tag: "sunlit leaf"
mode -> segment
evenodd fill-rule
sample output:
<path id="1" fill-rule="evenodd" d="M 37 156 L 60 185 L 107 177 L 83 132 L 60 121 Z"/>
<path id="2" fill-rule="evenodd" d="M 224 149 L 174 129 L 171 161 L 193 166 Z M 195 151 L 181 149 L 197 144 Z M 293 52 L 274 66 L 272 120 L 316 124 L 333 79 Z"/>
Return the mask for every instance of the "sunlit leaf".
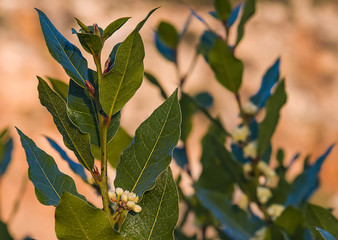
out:
<path id="1" fill-rule="evenodd" d="M 68 90 L 69 86 L 64 82 L 60 80 L 55 78 L 47 77 L 47 78 L 50 82 L 52 86 L 54 91 L 58 93 L 62 98 L 65 101 L 67 101 Z"/>
<path id="2" fill-rule="evenodd" d="M 131 17 L 124 17 L 116 20 L 109 24 L 104 30 L 102 36 L 103 42 L 108 39 L 111 35 L 123 26 L 130 18 Z"/>

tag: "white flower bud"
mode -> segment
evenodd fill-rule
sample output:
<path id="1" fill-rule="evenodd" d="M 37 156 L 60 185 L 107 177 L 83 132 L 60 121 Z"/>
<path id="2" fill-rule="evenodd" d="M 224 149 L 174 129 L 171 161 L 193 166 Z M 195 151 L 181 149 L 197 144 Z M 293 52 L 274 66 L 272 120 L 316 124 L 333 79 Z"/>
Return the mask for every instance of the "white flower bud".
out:
<path id="1" fill-rule="evenodd" d="M 255 159 L 257 156 L 257 142 L 255 141 L 253 141 L 251 142 L 243 148 L 244 155 L 246 158 L 251 157 L 249 158 Z"/>
<path id="2" fill-rule="evenodd" d="M 265 227 L 263 227 L 261 228 L 255 232 L 254 236 L 249 239 L 250 240 L 264 240 L 265 238 L 266 230 L 268 229 Z"/>
<path id="3" fill-rule="evenodd" d="M 260 161 L 257 166 L 260 171 L 264 174 L 268 181 L 271 181 L 276 175 L 275 171 L 271 168 L 266 163 L 262 161 Z"/>
<path id="4" fill-rule="evenodd" d="M 243 107 L 242 109 L 245 114 L 250 115 L 255 115 L 258 110 L 258 107 L 250 101 L 248 101 Z"/>
<path id="5" fill-rule="evenodd" d="M 257 196 L 260 203 L 264 204 L 272 197 L 272 193 L 270 189 L 265 187 L 257 187 Z"/>
<path id="6" fill-rule="evenodd" d="M 133 209 L 133 210 L 135 213 L 139 213 L 142 209 L 141 206 L 137 205 L 135 205 Z"/>
<path id="7" fill-rule="evenodd" d="M 114 202 L 118 201 L 117 200 L 117 197 L 115 192 L 113 191 L 109 192 L 108 191 L 108 195 L 110 199 Z"/>
<path id="8" fill-rule="evenodd" d="M 124 193 L 121 195 L 121 201 L 126 202 L 128 201 L 128 194 Z"/>
<path id="9" fill-rule="evenodd" d="M 115 191 L 118 197 L 120 197 L 123 193 L 123 189 L 118 187 L 118 188 L 115 189 Z"/>
<path id="10" fill-rule="evenodd" d="M 244 209 L 242 210 L 246 210 L 248 206 L 249 200 L 246 194 L 242 194 L 238 203 L 239 208 Z"/>
<path id="11" fill-rule="evenodd" d="M 92 176 L 88 176 L 87 179 L 88 184 L 92 185 L 95 184 L 95 181 L 93 177 Z"/>
<path id="12" fill-rule="evenodd" d="M 251 171 L 252 173 L 253 168 L 252 170 L 252 164 L 250 163 L 246 163 L 243 165 L 243 169 L 244 175 L 248 175 Z"/>
<path id="13" fill-rule="evenodd" d="M 136 198 L 136 194 L 134 193 L 129 193 L 128 196 L 128 201 L 132 201 Z"/>
<path id="14" fill-rule="evenodd" d="M 245 141 L 249 135 L 250 133 L 250 132 L 249 128 L 245 125 L 240 127 L 235 128 L 232 132 L 232 138 L 234 142 Z"/>
<path id="15" fill-rule="evenodd" d="M 278 204 L 273 204 L 267 208 L 267 212 L 268 214 L 272 219 L 272 220 L 276 220 L 281 214 L 284 210 L 286 208 L 282 205 Z"/>
<path id="16" fill-rule="evenodd" d="M 134 208 L 136 204 L 132 201 L 128 201 L 126 205 L 129 209 L 134 209 Z"/>
<path id="17" fill-rule="evenodd" d="M 137 203 L 139 201 L 139 197 L 137 196 L 136 196 L 133 201 L 133 202 Z"/>

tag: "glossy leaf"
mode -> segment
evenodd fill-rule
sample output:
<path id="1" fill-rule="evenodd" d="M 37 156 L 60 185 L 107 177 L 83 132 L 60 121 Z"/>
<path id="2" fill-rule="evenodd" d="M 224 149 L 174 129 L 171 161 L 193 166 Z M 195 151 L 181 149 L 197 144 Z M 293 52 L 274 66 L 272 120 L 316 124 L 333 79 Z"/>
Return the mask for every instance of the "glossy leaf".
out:
<path id="1" fill-rule="evenodd" d="M 142 207 L 142 211 L 138 214 L 134 216 L 129 215 L 123 225 L 121 231 L 125 238 L 126 239 L 174 239 L 173 232 L 177 222 L 179 214 L 178 201 L 178 195 L 176 185 L 171 172 L 170 168 L 168 168 L 158 176 L 154 188 L 144 194 L 140 206 Z"/>
<path id="2" fill-rule="evenodd" d="M 242 80 L 243 68 L 243 63 L 238 59 L 234 56 L 231 50 L 226 43 L 219 39 L 217 39 L 209 54 L 209 63 L 215 74 L 217 80 L 226 88 L 232 92 L 236 93 L 240 87 Z"/>
<path id="3" fill-rule="evenodd" d="M 12 158 L 13 144 L 13 139 L 10 137 L 9 137 L 7 133 L 8 129 L 5 129 L 1 132 L 0 137 L 0 178 L 5 173 L 9 165 Z"/>
<path id="4" fill-rule="evenodd" d="M 100 102 L 105 113 L 109 116 L 116 114 L 130 99 L 135 93 L 140 86 L 143 78 L 143 67 L 144 49 L 141 37 L 135 29 L 118 48 L 113 67 L 108 73 L 104 75 L 100 87 Z"/>
<path id="5" fill-rule="evenodd" d="M 99 126 L 98 111 L 95 105 L 95 101 L 89 96 L 87 90 L 79 87 L 74 81 L 70 80 L 70 86 L 68 96 L 68 116 L 77 127 L 84 133 L 88 133 L 90 136 L 90 143 L 100 147 L 100 133 Z M 111 140 L 115 135 L 119 127 L 121 114 L 119 112 L 112 116 L 110 123 L 107 134 L 107 142 L 111 141 Z M 95 86 L 94 81 L 91 85 Z"/>
<path id="6" fill-rule="evenodd" d="M 46 107 L 48 111 L 52 114 L 54 121 L 60 133 L 62 134 L 65 145 L 71 150 L 72 150 L 82 165 L 89 170 L 93 168 L 94 161 L 93 157 L 90 151 L 89 135 L 83 133 L 72 123 L 67 114 L 67 108 L 66 104 L 62 98 L 52 90 L 44 80 L 38 77 L 39 83 L 38 88 L 40 101 L 42 105 Z"/>
<path id="7" fill-rule="evenodd" d="M 336 238 L 332 235 L 326 231 L 320 228 L 316 227 L 315 229 L 317 230 L 324 239 L 325 240 L 336 240 Z"/>
<path id="8" fill-rule="evenodd" d="M 217 39 L 219 39 L 219 36 L 215 33 L 211 31 L 207 30 L 206 32 L 205 30 L 200 39 L 200 41 L 198 47 L 198 52 L 203 55 L 203 56 L 208 63 L 209 61 L 209 53 L 212 49 Z"/>
<path id="9" fill-rule="evenodd" d="M 157 79 L 151 74 L 148 72 L 144 72 L 144 75 L 148 81 L 154 85 L 159 88 L 161 95 L 164 99 L 167 99 L 168 97 L 164 90 Z"/>
<path id="10" fill-rule="evenodd" d="M 238 24 L 237 35 L 236 46 L 239 44 L 242 39 L 244 35 L 244 29 L 247 22 L 254 14 L 256 10 L 255 8 L 256 2 L 256 0 L 247 0 L 244 4 L 243 8 L 242 15 L 239 25 Z"/>
<path id="11" fill-rule="evenodd" d="M 21 142 L 26 154 L 27 161 L 29 165 L 29 171 L 28 169 L 29 178 L 35 186 L 35 192 L 38 199 L 42 204 L 47 205 L 52 205 L 57 206 L 61 198 L 62 192 L 69 192 L 75 195 L 79 196 L 84 199 L 84 197 L 77 193 L 75 184 L 72 178 L 60 172 L 53 158 L 49 155 L 36 146 L 35 143 L 18 129 L 17 130 L 20 136 Z"/>
<path id="12" fill-rule="evenodd" d="M 83 167 L 83 166 L 73 161 L 61 147 L 61 146 L 57 144 L 54 140 L 46 136 L 46 138 L 50 145 L 60 154 L 61 158 L 67 162 L 72 171 L 78 175 L 85 181 L 87 181 L 87 176 Z"/>
<path id="13" fill-rule="evenodd" d="M 93 55 L 98 55 L 100 54 L 103 47 L 103 43 L 101 37 L 95 34 L 91 33 L 79 33 L 74 30 L 73 33 L 75 33 L 77 36 L 83 48 L 89 53 Z"/>
<path id="14" fill-rule="evenodd" d="M 232 8 L 230 3 L 229 0 L 214 0 L 214 7 L 216 11 L 218 18 L 223 21 L 227 21 L 231 13 Z"/>
<path id="15" fill-rule="evenodd" d="M 198 197 L 204 206 L 210 210 L 218 221 L 221 223 L 222 227 L 226 227 L 227 231 L 229 231 L 232 236 L 236 236 L 236 239 L 246 240 L 253 236 L 256 230 L 257 230 L 263 225 L 263 221 L 253 215 L 251 216 L 243 210 L 234 205 L 232 205 L 231 200 L 227 198 L 224 194 L 218 192 L 212 191 L 202 188 L 197 187 L 195 190 Z"/>
<path id="16" fill-rule="evenodd" d="M 330 211 L 322 207 L 312 204 L 308 203 L 306 209 L 306 220 L 307 224 L 311 227 L 317 227 L 322 229 L 330 233 L 331 234 L 336 238 L 338 238 L 338 230 L 337 225 L 338 227 L 338 221 L 333 215 Z M 318 237 L 318 233 L 312 228 L 310 228 L 313 234 L 314 233 Z"/>
<path id="17" fill-rule="evenodd" d="M 227 22 L 227 28 L 229 28 L 233 25 L 236 20 L 243 5 L 243 3 L 242 3 L 238 5 L 231 11 L 231 12 Z"/>
<path id="18" fill-rule="evenodd" d="M 13 240 L 13 239 L 9 233 L 7 227 L 7 225 L 0 220 L 0 239 L 3 240 Z"/>
<path id="19" fill-rule="evenodd" d="M 191 131 L 193 126 L 192 125 L 193 115 L 196 110 L 196 105 L 188 95 L 184 94 L 183 93 L 179 102 L 181 107 L 182 113 L 181 135 L 181 138 L 183 142 L 186 142 L 189 135 Z"/>
<path id="20" fill-rule="evenodd" d="M 180 134 L 181 113 L 177 97 L 177 89 L 165 102 L 152 113 L 150 117 L 143 122 L 136 131 L 133 141 L 129 147 L 122 152 L 120 161 L 117 167 L 116 178 L 114 183 L 115 187 L 119 187 L 134 192 L 140 197 L 147 190 L 152 188 L 158 175 L 168 167 L 171 161 L 173 148 L 175 147 L 178 141 Z"/>
<path id="21" fill-rule="evenodd" d="M 54 91 L 60 95 L 64 101 L 67 101 L 68 90 L 69 86 L 64 82 L 60 80 L 55 78 L 47 77 L 47 78 L 50 82 L 52 86 Z"/>
<path id="22" fill-rule="evenodd" d="M 319 174 L 322 165 L 326 158 L 330 153 L 333 147 L 333 145 L 328 148 L 328 149 L 323 155 L 318 158 L 316 162 L 297 177 L 292 184 L 292 186 L 285 204 L 287 206 L 291 205 L 292 206 L 297 206 L 303 202 L 304 201 L 308 199 L 317 188 L 319 184 L 318 174 Z"/>
<path id="23" fill-rule="evenodd" d="M 56 61 L 60 63 L 65 70 L 68 75 L 80 86 L 84 88 L 85 86 L 85 81 L 89 78 L 87 73 L 88 69 L 88 65 L 86 59 L 82 55 L 79 49 L 68 41 L 53 25 L 51 22 L 43 12 L 37 9 L 36 9 L 39 15 L 40 22 L 44 37 L 48 48 L 50 53 Z"/>
<path id="24" fill-rule="evenodd" d="M 105 28 L 103 32 L 102 37 L 103 42 L 105 41 L 126 23 L 130 18 L 131 17 L 124 17 L 116 20 L 111 23 Z"/>
<path id="25" fill-rule="evenodd" d="M 278 85 L 274 93 L 268 100 L 266 106 L 266 114 L 264 120 L 259 124 L 258 145 L 257 149 L 258 156 L 262 156 L 270 143 L 271 139 L 279 120 L 280 115 L 280 111 L 282 107 L 286 102 L 287 98 L 285 91 L 285 83 L 283 79 Z"/>
<path id="26" fill-rule="evenodd" d="M 279 78 L 280 59 L 278 58 L 274 64 L 268 69 L 263 78 L 260 89 L 259 90 L 255 95 L 250 98 L 250 101 L 255 104 L 258 108 L 262 108 L 265 104 L 269 97 L 270 97 L 272 88 L 274 87 L 277 82 L 278 82 Z"/>
<path id="27" fill-rule="evenodd" d="M 211 107 L 213 104 L 213 99 L 212 95 L 209 94 L 211 93 L 205 92 L 201 92 L 194 96 L 194 97 L 196 101 L 199 105 L 204 107 L 207 108 Z"/>
<path id="28" fill-rule="evenodd" d="M 69 193 L 65 192 L 62 196 L 60 203 L 57 207 L 55 211 L 55 231 L 58 239 L 63 240 L 95 240 L 100 239 L 100 240 L 123 239 L 121 235 L 114 231 L 111 227 L 109 218 L 107 214 L 101 210 L 93 207 L 86 202 L 79 198 Z"/>

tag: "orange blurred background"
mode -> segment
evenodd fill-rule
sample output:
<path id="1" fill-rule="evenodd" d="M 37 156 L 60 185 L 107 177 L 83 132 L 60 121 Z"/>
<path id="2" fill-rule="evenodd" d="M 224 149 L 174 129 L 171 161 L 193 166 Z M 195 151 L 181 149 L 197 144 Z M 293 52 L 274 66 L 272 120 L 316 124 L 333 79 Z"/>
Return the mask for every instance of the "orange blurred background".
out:
<path id="1" fill-rule="evenodd" d="M 62 145 L 62 138 L 58 133 L 50 115 L 45 108 L 41 106 L 38 99 L 36 75 L 56 77 L 68 81 L 67 77 L 63 70 L 49 54 L 41 32 L 35 7 L 43 10 L 53 23 L 68 40 L 79 46 L 77 37 L 71 34 L 70 27 L 78 28 L 73 17 L 77 17 L 87 24 L 97 23 L 103 27 L 119 17 L 130 16 L 134 17 L 117 33 L 116 37 L 107 42 L 103 57 L 105 59 L 114 45 L 124 39 L 137 23 L 154 7 L 162 6 L 150 19 L 141 32 L 145 45 L 145 69 L 158 77 L 169 94 L 177 87 L 177 79 L 174 66 L 159 55 L 153 43 L 153 32 L 160 20 L 171 21 L 180 31 L 190 12 L 181 1 L 125 0 L 121 1 L 67 0 L 50 1 L 44 0 L 0 0 L 0 127 L 10 126 L 15 143 L 12 163 L 1 182 L 0 193 L 1 218 L 6 222 L 12 209 L 14 199 L 19 194 L 22 200 L 18 213 L 11 223 L 9 229 L 16 239 L 21 239 L 27 235 L 40 240 L 51 240 L 56 239 L 54 231 L 54 208 L 41 205 L 35 197 L 33 185 L 29 181 L 27 189 L 21 193 L 19 189 L 23 178 L 28 179 L 25 155 L 13 126 L 17 126 L 37 143 L 36 144 L 54 157 L 61 171 L 72 176 L 78 184 L 79 193 L 89 195 L 88 199 L 100 206 L 100 200 L 90 188 L 80 183 L 81 179 L 75 176 L 49 145 L 43 135 L 48 135 Z M 289 160 L 296 152 L 301 152 L 301 159 L 310 152 L 313 160 L 326 150 L 328 146 L 338 140 L 338 4 L 333 1 L 291 0 L 290 1 L 258 1 L 256 15 L 247 25 L 244 39 L 236 52 L 237 56 L 242 59 L 245 65 L 243 84 L 240 91 L 244 102 L 258 89 L 262 76 L 267 69 L 281 55 L 281 74 L 286 77 L 288 101 L 282 112 L 280 123 L 273 138 L 273 150 L 283 146 Z M 187 80 L 184 90 L 192 94 L 207 90 L 215 96 L 214 105 L 211 110 L 213 116 L 219 115 L 229 131 L 238 124 L 237 111 L 233 96 L 218 84 L 201 56 L 194 71 Z M 145 81 L 134 97 L 123 110 L 121 124 L 132 136 L 137 127 L 162 101 L 158 90 Z M 337 160 L 338 150 L 334 149 L 323 166 L 321 174 L 321 187 L 311 200 L 324 206 L 335 207 L 335 214 L 338 215 L 338 165 Z M 193 176 L 197 179 L 201 170 L 199 163 L 200 149 L 199 140 L 205 132 L 208 121 L 204 116 L 197 114 L 194 119 L 194 129 L 188 141 L 189 155 Z M 179 63 L 183 74 L 187 70 L 194 53 L 192 46 L 197 44 L 204 27 L 200 22 L 194 19 L 183 42 L 179 45 Z M 212 0 L 187 1 L 212 27 L 216 31 L 222 33 L 222 28 L 208 13 L 212 8 Z M 301 160 L 295 164 L 294 173 L 302 164 Z M 114 171 L 110 170 L 111 183 L 114 178 Z M 93 61 L 89 61 L 90 67 L 94 67 Z"/>

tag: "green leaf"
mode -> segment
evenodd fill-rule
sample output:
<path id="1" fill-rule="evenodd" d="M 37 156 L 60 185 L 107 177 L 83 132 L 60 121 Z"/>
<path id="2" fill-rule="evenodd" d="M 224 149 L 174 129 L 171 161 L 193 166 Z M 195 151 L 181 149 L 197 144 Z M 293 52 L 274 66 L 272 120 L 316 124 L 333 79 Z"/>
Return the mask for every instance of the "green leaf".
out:
<path id="1" fill-rule="evenodd" d="M 164 103 L 153 112 L 149 118 L 142 123 L 136 131 L 135 136 L 131 145 L 127 149 L 122 152 L 120 161 L 117 167 L 115 183 L 114 181 L 115 187 L 119 187 L 136 193 L 139 197 L 147 190 L 152 188 L 158 175 L 168 167 L 172 158 L 172 152 L 178 141 L 180 134 L 181 113 L 177 97 L 178 90 L 176 90 Z"/>
<path id="2" fill-rule="evenodd" d="M 131 17 L 124 17 L 116 20 L 111 23 L 105 28 L 103 32 L 102 37 L 103 42 L 107 40 L 110 36 L 124 25 L 130 18 Z"/>
<path id="3" fill-rule="evenodd" d="M 286 103 L 287 97 L 285 90 L 285 84 L 284 79 L 278 83 L 276 90 L 273 95 L 267 100 L 266 107 L 266 114 L 264 120 L 259 124 L 258 145 L 258 157 L 263 155 L 271 140 L 273 134 L 278 122 L 280 115 L 280 111 L 283 105 Z"/>
<path id="4" fill-rule="evenodd" d="M 287 207 L 282 213 L 276 220 L 274 223 L 277 226 L 281 228 L 288 234 L 291 239 L 302 239 L 304 238 L 305 230 L 305 220 L 301 211 L 293 207 Z"/>
<path id="5" fill-rule="evenodd" d="M 9 137 L 8 132 L 8 128 L 5 128 L 0 134 L 0 178 L 6 171 L 7 170 L 11 160 L 12 160 L 13 144 L 13 138 Z"/>
<path id="6" fill-rule="evenodd" d="M 248 213 L 234 205 L 232 205 L 231 200 L 225 194 L 198 187 L 195 188 L 196 193 L 202 204 L 211 211 L 217 220 L 221 223 L 222 227 L 224 227 L 231 232 L 231 235 L 236 236 L 236 239 L 246 240 L 253 236 L 254 232 L 263 225 L 263 221 L 253 215 L 251 217 Z"/>
<path id="7" fill-rule="evenodd" d="M 308 203 L 306 210 L 306 217 L 305 217 L 307 224 L 311 227 L 318 227 L 330 233 L 336 238 L 338 238 L 338 227 L 337 229 L 338 224 L 338 220 L 333 216 L 331 212 L 324 208 L 319 206 Z M 318 232 L 314 230 L 316 229 L 311 228 L 312 233 L 316 236 L 318 236 Z"/>
<path id="8" fill-rule="evenodd" d="M 225 42 L 220 39 L 217 39 L 214 45 L 209 53 L 209 63 L 215 74 L 217 80 L 226 88 L 232 92 L 236 93 L 238 90 L 242 82 L 243 64 L 240 60 L 235 57 L 230 49 Z"/>
<path id="9" fill-rule="evenodd" d="M 250 18 L 254 15 L 255 11 L 256 0 L 247 0 L 244 4 L 243 8 L 242 15 L 240 22 L 238 26 L 237 34 L 237 38 L 235 46 L 237 46 L 240 42 L 242 39 L 244 35 L 244 31 L 245 25 Z"/>
<path id="10" fill-rule="evenodd" d="M 108 143 L 107 148 L 107 158 L 110 165 L 114 168 L 116 168 L 118 163 L 119 162 L 122 151 L 128 147 L 132 141 L 132 137 L 130 137 L 128 133 L 122 128 L 120 127 L 117 132 L 113 139 Z M 100 148 L 97 147 L 92 145 L 92 152 L 95 158 L 99 160 L 101 160 L 101 156 Z"/>
<path id="11" fill-rule="evenodd" d="M 81 199 L 69 193 L 65 192 L 62 196 L 60 203 L 56 208 L 55 213 L 55 231 L 58 239 L 63 240 L 100 240 L 123 239 L 123 237 L 112 229 L 108 215 L 101 210 L 93 207 Z"/>
<path id="12" fill-rule="evenodd" d="M 164 90 L 157 79 L 151 74 L 147 72 L 144 72 L 145 77 L 149 80 L 149 82 L 158 87 L 160 91 L 161 95 L 164 99 L 167 99 L 168 97 Z"/>
<path id="13" fill-rule="evenodd" d="M 127 103 L 141 85 L 143 77 L 143 68 L 144 48 L 141 37 L 135 29 L 119 47 L 117 51 L 113 68 L 105 75 L 103 77 L 100 87 L 100 100 L 103 109 L 108 116 L 111 116 L 121 110 L 123 106 Z"/>
<path id="14" fill-rule="evenodd" d="M 156 181 L 154 188 L 144 194 L 140 206 L 142 207 L 142 211 L 138 214 L 134 216 L 129 215 L 123 225 L 121 231 L 126 239 L 174 239 L 173 232 L 177 222 L 179 214 L 178 201 L 178 195 L 176 185 L 169 167 L 161 174 L 160 174 Z"/>
<path id="15" fill-rule="evenodd" d="M 13 239 L 10 235 L 7 228 L 7 225 L 0 220 L 0 239 L 3 240 L 13 240 Z"/>
<path id="16" fill-rule="evenodd" d="M 175 27 L 171 24 L 167 22 L 163 21 L 161 21 L 157 29 L 157 33 L 159 38 L 163 44 L 164 44 L 168 47 L 174 49 L 176 48 L 179 42 L 179 35 Z"/>
<path id="17" fill-rule="evenodd" d="M 42 78 L 38 77 L 39 83 L 38 88 L 39 94 L 39 98 L 42 105 L 46 107 L 48 111 L 52 114 L 54 121 L 59 131 L 62 135 L 66 147 L 73 151 L 81 164 L 90 171 L 94 164 L 94 160 L 92 155 L 90 151 L 89 135 L 83 133 L 72 123 L 67 114 L 67 107 L 65 102 L 58 94 L 54 92 Z"/>
<path id="18" fill-rule="evenodd" d="M 186 95 L 187 94 L 182 94 L 180 101 L 180 103 L 182 114 L 181 134 L 181 138 L 183 142 L 186 142 L 189 135 L 191 131 L 193 126 L 192 123 L 193 115 L 195 112 L 197 108 L 191 98 Z"/>
<path id="19" fill-rule="evenodd" d="M 84 88 L 85 86 L 85 81 L 89 78 L 87 73 L 88 69 L 88 65 L 86 59 L 82 55 L 79 49 L 68 41 L 53 25 L 51 22 L 43 12 L 37 9 L 36 9 L 39 15 L 40 22 L 44 37 L 48 48 L 50 53 L 54 59 L 60 63 L 65 70 L 69 77 L 73 79 L 78 85 Z"/>
<path id="20" fill-rule="evenodd" d="M 81 21 L 77 18 L 75 18 L 75 19 L 80 27 L 81 27 L 82 30 L 88 33 L 92 32 L 91 31 L 89 27 L 87 26 Z"/>
<path id="21" fill-rule="evenodd" d="M 159 7 L 152 9 L 143 20 L 139 23 L 138 24 L 135 29 L 136 31 L 140 31 L 143 26 L 148 19 Z"/>
<path id="22" fill-rule="evenodd" d="M 214 0 L 214 6 L 218 16 L 220 20 L 225 21 L 227 21 L 229 17 L 232 10 L 231 4 L 230 4 L 229 0 Z"/>
<path id="23" fill-rule="evenodd" d="M 74 81 L 70 80 L 70 84 L 68 96 L 68 116 L 77 127 L 84 133 L 88 133 L 90 136 L 90 143 L 100 147 L 100 131 L 98 115 L 98 111 L 95 103 L 93 99 L 88 95 L 88 91 L 78 86 Z M 119 127 L 121 115 L 119 112 L 112 117 L 108 130 L 107 135 L 107 142 L 110 142 L 115 135 Z M 95 86 L 92 81 L 93 86 Z"/>
<path id="24" fill-rule="evenodd" d="M 33 183 L 35 187 L 35 192 L 38 199 L 42 204 L 47 205 L 51 205 L 58 206 L 61 196 L 63 192 L 69 192 L 82 198 L 86 199 L 78 193 L 74 182 L 72 178 L 60 172 L 53 158 L 45 152 L 36 146 L 34 142 L 24 134 L 17 128 L 18 133 L 19 133 L 22 145 L 25 150 L 26 154 L 27 161 L 29 165 L 29 171 L 28 169 L 29 178 Z"/>
<path id="25" fill-rule="evenodd" d="M 282 229 L 274 225 L 270 225 L 266 230 L 266 231 L 265 235 L 263 239 L 266 240 L 276 240 L 274 239 L 283 240 L 290 240 L 290 239 L 286 232 Z M 294 239 L 297 240 L 299 239 Z"/>
<path id="26" fill-rule="evenodd" d="M 50 82 L 52 84 L 53 90 L 61 96 L 64 101 L 67 101 L 68 90 L 69 86 L 64 82 L 58 79 L 50 77 L 47 77 L 47 78 Z"/>
<path id="27" fill-rule="evenodd" d="M 77 33 L 76 34 L 83 48 L 89 53 L 93 55 L 98 55 L 100 54 L 103 47 L 103 43 L 101 38 L 97 35 L 92 33 L 79 33 L 74 30 L 73 33 Z"/>

